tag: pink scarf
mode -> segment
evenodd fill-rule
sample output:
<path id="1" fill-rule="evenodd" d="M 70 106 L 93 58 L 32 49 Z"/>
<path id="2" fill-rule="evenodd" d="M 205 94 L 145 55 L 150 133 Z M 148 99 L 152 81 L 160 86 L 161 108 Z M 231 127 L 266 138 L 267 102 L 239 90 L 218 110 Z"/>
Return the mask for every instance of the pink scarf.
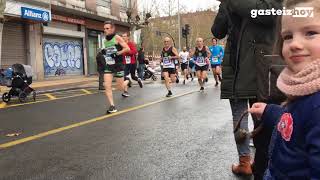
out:
<path id="1" fill-rule="evenodd" d="M 288 96 L 303 96 L 312 94 L 317 92 L 320 91 L 320 59 L 312 62 L 304 69 L 297 73 L 292 72 L 289 68 L 285 68 L 281 73 L 278 78 L 277 83 L 277 87 L 284 93 Z"/>

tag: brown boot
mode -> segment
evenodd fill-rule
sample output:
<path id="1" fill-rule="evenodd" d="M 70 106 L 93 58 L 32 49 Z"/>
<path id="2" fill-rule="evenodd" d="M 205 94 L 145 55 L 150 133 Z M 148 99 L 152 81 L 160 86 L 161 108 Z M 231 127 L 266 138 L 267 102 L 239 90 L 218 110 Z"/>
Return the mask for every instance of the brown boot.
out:
<path id="1" fill-rule="evenodd" d="M 233 164 L 232 167 L 232 172 L 235 174 L 240 175 L 244 175 L 249 176 L 247 175 L 252 175 L 251 161 L 251 157 L 249 156 L 240 156 L 239 159 L 239 164 Z"/>

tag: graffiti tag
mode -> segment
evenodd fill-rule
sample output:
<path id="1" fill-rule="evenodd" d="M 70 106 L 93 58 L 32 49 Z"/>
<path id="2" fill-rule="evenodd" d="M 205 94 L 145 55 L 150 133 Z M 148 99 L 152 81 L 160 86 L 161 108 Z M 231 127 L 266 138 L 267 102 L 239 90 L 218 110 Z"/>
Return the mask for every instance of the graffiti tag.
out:
<path id="1" fill-rule="evenodd" d="M 44 61 L 46 74 L 50 74 L 54 73 L 55 75 L 62 75 L 67 73 L 68 72 L 77 71 L 81 71 L 83 55 L 82 54 L 82 49 L 81 45 L 78 44 L 80 43 L 69 41 L 71 42 L 65 42 L 61 43 L 57 42 L 45 42 L 44 45 Z M 66 73 L 55 73 L 57 70 L 61 70 L 61 69 Z"/>

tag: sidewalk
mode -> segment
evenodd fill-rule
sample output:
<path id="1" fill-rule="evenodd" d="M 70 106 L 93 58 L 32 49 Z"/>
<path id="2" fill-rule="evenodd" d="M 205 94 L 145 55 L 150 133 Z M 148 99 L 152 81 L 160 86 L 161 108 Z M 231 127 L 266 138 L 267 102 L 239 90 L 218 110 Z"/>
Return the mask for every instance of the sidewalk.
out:
<path id="1" fill-rule="evenodd" d="M 71 79 L 48 80 L 38 81 L 34 81 L 31 85 L 31 87 L 35 89 L 36 91 L 40 93 L 42 92 L 55 91 L 71 89 L 75 88 L 88 87 L 98 87 L 98 76 L 92 76 L 88 77 L 75 77 Z M 2 86 L 0 86 L 0 94 L 2 94 L 10 90 L 10 88 Z"/>

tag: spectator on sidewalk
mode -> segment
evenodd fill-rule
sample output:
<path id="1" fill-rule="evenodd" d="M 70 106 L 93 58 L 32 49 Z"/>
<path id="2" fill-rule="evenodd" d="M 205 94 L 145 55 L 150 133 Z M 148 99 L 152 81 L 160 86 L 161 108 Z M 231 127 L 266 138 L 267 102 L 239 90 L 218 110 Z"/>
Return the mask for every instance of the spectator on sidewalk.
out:
<path id="1" fill-rule="evenodd" d="M 143 80 L 145 67 L 145 58 L 144 47 L 141 47 L 138 52 L 138 64 L 139 62 L 138 69 L 138 77 Z"/>
<path id="2" fill-rule="evenodd" d="M 106 67 L 106 63 L 103 55 L 101 51 L 99 52 L 98 53 L 96 57 L 97 66 L 97 70 L 99 77 L 99 82 L 98 89 L 101 90 L 105 90 L 104 85 L 104 71 Z"/>
<path id="3" fill-rule="evenodd" d="M 250 15 L 252 9 L 282 9 L 282 0 L 220 0 L 221 2 L 219 10 L 211 30 L 215 38 L 222 39 L 228 35 L 226 48 L 222 66 L 223 66 L 221 90 L 221 99 L 229 99 L 231 107 L 234 125 L 244 111 L 248 110 L 248 103 L 253 104 L 256 100 L 257 96 L 256 67 L 256 62 L 257 58 L 262 58 L 264 54 L 272 54 L 272 50 L 275 38 L 275 34 L 276 16 L 264 16 L 253 18 Z M 253 166 L 253 172 L 255 180 L 261 180 L 267 166 L 268 158 L 268 147 L 271 135 L 271 130 L 264 129 L 261 133 L 254 138 L 254 144 L 256 148 L 255 160 Z M 249 144 L 250 140 L 248 136 L 244 142 L 236 142 L 239 158 L 239 164 L 232 164 L 232 172 L 239 175 L 252 175 L 250 151 Z M 242 122 L 240 128 L 248 131 L 248 115 Z"/>

